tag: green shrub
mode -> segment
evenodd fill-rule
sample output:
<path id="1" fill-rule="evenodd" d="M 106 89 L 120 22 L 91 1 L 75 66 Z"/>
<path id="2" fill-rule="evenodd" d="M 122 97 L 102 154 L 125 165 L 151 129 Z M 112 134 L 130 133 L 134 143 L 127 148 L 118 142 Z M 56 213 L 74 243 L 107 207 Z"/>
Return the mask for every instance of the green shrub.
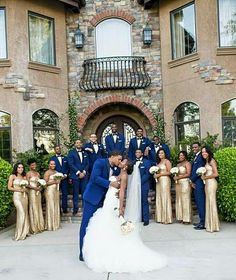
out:
<path id="1" fill-rule="evenodd" d="M 4 227 L 2 226 L 6 225 L 7 219 L 11 213 L 13 209 L 14 204 L 13 206 L 12 192 L 11 192 L 7 189 L 8 179 L 10 175 L 12 172 L 12 167 L 9 163 L 4 160 L 0 158 L 0 227 Z"/>
<path id="2" fill-rule="evenodd" d="M 219 212 L 222 219 L 226 221 L 230 221 L 231 222 L 236 221 L 236 147 L 228 147 L 230 148 L 219 149 L 215 154 L 215 158 L 217 162 L 218 166 L 219 178 L 219 185 L 217 193 L 217 203 L 219 208 Z"/>

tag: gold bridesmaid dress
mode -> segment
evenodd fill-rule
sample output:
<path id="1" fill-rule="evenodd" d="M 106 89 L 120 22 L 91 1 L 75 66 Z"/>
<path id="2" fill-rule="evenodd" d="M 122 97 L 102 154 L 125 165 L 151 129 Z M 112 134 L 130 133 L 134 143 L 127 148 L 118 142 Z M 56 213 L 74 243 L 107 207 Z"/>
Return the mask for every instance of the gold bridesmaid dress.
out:
<path id="1" fill-rule="evenodd" d="M 172 223 L 172 213 L 171 196 L 170 191 L 171 185 L 171 181 L 169 176 L 162 176 L 158 178 L 158 181 L 156 185 L 156 222 L 165 224 L 169 224 Z M 160 173 L 166 172 L 166 166 L 163 164 L 159 164 L 158 166 L 160 169 Z"/>
<path id="2" fill-rule="evenodd" d="M 176 219 L 185 223 L 190 223 L 191 221 L 192 212 L 191 197 L 191 187 L 189 182 L 189 178 L 181 178 L 183 179 L 179 179 L 177 184 L 176 185 Z M 181 175 L 185 175 L 186 173 L 186 169 L 184 166 L 180 166 L 179 169 L 179 174 Z"/>
<path id="3" fill-rule="evenodd" d="M 45 193 L 46 203 L 46 210 L 45 225 L 45 229 L 50 231 L 54 231 L 60 228 L 60 199 L 59 195 L 60 195 L 57 184 L 53 184 L 46 187 Z M 49 180 L 53 180 L 53 176 L 52 174 L 49 178 Z"/>
<path id="4" fill-rule="evenodd" d="M 14 239 L 17 240 L 24 240 L 29 233 L 29 224 L 28 205 L 28 194 L 26 193 L 18 192 L 14 192 L 13 195 L 13 201 L 16 208 L 17 215 L 16 220 L 16 224 L 15 235 Z M 13 182 L 13 187 L 17 189 L 21 189 L 20 184 L 21 180 L 16 178 Z"/>
<path id="5" fill-rule="evenodd" d="M 43 231 L 44 229 L 44 221 L 42 208 L 41 197 L 41 193 L 40 191 L 36 191 L 32 189 L 30 189 L 29 192 L 29 208 L 30 228 L 30 232 L 35 234 Z M 33 187 L 37 187 L 37 179 L 40 179 L 36 177 L 31 177 L 30 181 L 29 181 L 31 186 Z"/>
<path id="6" fill-rule="evenodd" d="M 213 179 L 206 179 L 205 185 L 206 203 L 206 208 L 205 225 L 206 231 L 211 232 L 219 231 L 220 226 L 219 223 L 218 213 L 217 209 L 216 196 L 217 186 L 217 182 L 215 178 L 211 178 Z M 207 171 L 205 176 L 209 176 L 212 175 L 212 167 L 208 164 L 206 164 L 205 167 Z"/>

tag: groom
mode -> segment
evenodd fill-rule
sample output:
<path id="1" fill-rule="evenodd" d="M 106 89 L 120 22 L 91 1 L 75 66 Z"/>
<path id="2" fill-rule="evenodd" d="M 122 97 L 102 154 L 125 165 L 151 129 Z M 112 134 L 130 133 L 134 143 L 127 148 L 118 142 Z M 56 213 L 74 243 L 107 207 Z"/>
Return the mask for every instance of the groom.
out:
<path id="1" fill-rule="evenodd" d="M 94 165 L 90 178 L 83 196 L 84 202 L 84 207 L 82 220 L 80 228 L 80 253 L 79 257 L 80 261 L 84 261 L 82 251 L 83 245 L 83 241 L 89 221 L 98 208 L 102 207 L 109 185 L 118 189 L 120 188 L 119 182 L 115 181 L 113 182 L 109 181 L 110 176 L 118 176 L 120 171 L 119 167 L 117 166 L 121 163 L 122 157 L 121 153 L 118 151 L 112 151 L 108 159 L 97 159 Z"/>

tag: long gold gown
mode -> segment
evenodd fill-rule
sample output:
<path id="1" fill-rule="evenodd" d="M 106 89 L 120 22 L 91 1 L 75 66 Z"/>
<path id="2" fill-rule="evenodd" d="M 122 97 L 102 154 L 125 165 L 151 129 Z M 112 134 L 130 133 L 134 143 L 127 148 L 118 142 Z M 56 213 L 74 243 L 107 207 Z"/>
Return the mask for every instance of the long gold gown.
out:
<path id="1" fill-rule="evenodd" d="M 217 209 L 216 196 L 217 186 L 217 182 L 215 178 L 211 178 L 213 179 L 206 179 L 205 185 L 206 203 L 206 210 L 205 223 L 206 231 L 212 232 L 217 231 L 219 231 L 220 226 L 219 223 L 218 213 Z M 205 167 L 207 171 L 205 176 L 211 176 L 213 172 L 212 167 L 208 164 L 206 164 Z"/>
<path id="2" fill-rule="evenodd" d="M 13 201 L 16 208 L 17 215 L 16 220 L 16 224 L 15 235 L 14 239 L 17 240 L 24 240 L 29 232 L 29 224 L 28 205 L 28 194 L 26 193 L 18 192 L 14 192 L 13 195 Z M 20 184 L 21 180 L 16 178 L 13 182 L 13 187 L 16 189 L 21 189 Z"/>
<path id="3" fill-rule="evenodd" d="M 41 197 L 41 193 L 40 191 L 36 191 L 32 189 L 30 189 L 29 192 L 29 208 L 30 228 L 30 232 L 33 233 L 38 233 L 43 231 L 44 229 L 44 221 L 42 208 Z M 31 177 L 29 182 L 32 187 L 37 187 L 37 179 L 40 179 L 37 177 Z"/>
<path id="4" fill-rule="evenodd" d="M 192 211 L 191 198 L 191 187 L 189 182 L 189 178 L 182 178 L 184 179 L 179 179 L 176 185 L 176 219 L 187 223 L 191 222 Z M 187 171 L 185 167 L 180 165 L 179 170 L 179 174 L 181 175 L 185 175 Z"/>
<path id="5" fill-rule="evenodd" d="M 172 214 L 171 195 L 170 191 L 171 185 L 171 181 L 169 176 L 162 176 L 158 178 L 158 181 L 156 185 L 156 222 L 167 224 L 172 223 Z M 160 173 L 162 173 L 166 172 L 166 168 L 165 164 L 159 164 L 158 166 L 160 169 Z"/>
<path id="6" fill-rule="evenodd" d="M 45 227 L 46 230 L 53 231 L 59 229 L 60 225 L 60 199 L 59 195 L 60 195 L 57 184 L 53 184 L 48 186 L 47 186 L 45 191 L 46 205 Z M 53 180 L 53 176 L 52 174 L 49 178 L 49 180 Z"/>

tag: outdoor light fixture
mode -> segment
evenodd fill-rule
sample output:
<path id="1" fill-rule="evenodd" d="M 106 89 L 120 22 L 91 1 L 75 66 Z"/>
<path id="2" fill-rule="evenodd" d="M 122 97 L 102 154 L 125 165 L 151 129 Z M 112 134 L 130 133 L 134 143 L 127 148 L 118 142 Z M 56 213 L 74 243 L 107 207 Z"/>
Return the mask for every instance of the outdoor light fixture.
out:
<path id="1" fill-rule="evenodd" d="M 83 48 L 84 44 L 84 35 L 79 28 L 79 24 L 78 27 L 75 32 L 74 35 L 75 44 L 76 48 Z"/>
<path id="2" fill-rule="evenodd" d="M 147 23 L 143 30 L 143 41 L 144 45 L 151 45 L 152 41 L 152 31 L 151 27 L 147 24 L 149 23 Z"/>

